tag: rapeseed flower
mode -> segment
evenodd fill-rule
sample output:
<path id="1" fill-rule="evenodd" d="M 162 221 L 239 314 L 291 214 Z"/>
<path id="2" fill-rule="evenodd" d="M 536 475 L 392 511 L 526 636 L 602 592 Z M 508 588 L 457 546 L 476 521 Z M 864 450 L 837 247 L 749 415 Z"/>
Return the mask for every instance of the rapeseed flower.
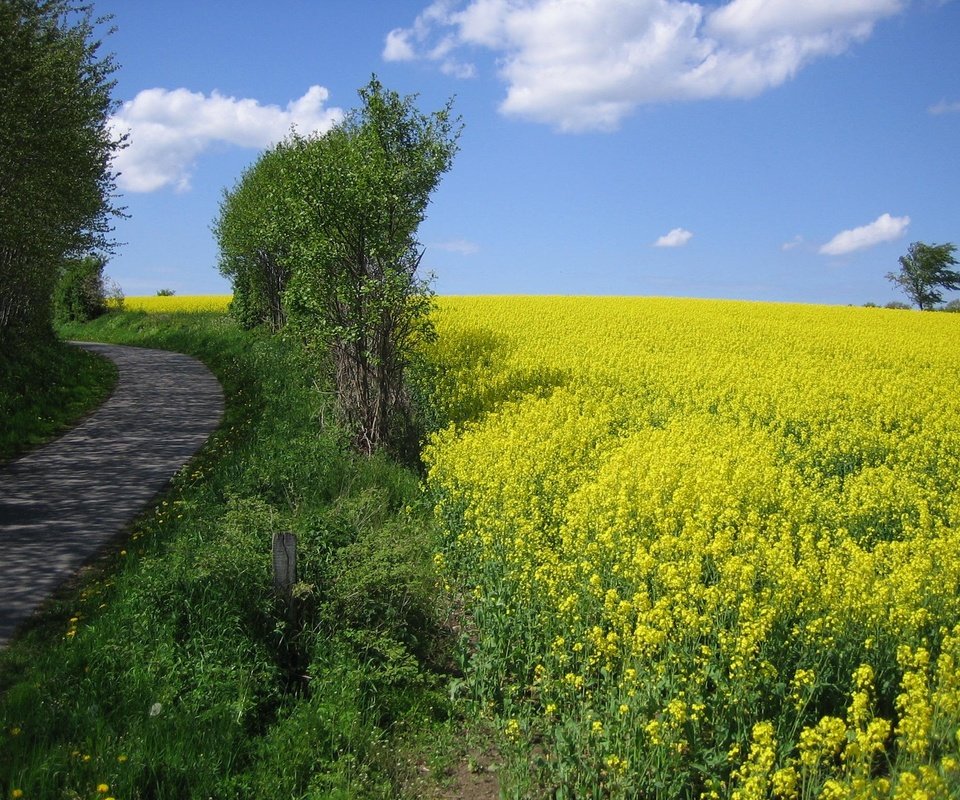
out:
<path id="1" fill-rule="evenodd" d="M 597 775 L 611 752 L 630 765 L 624 779 L 643 786 L 702 781 L 704 796 L 852 797 L 960 793 L 960 776 L 943 764 L 934 778 L 928 761 L 956 751 L 960 729 L 960 560 L 944 556 L 960 549 L 960 471 L 959 320 L 950 315 L 890 315 L 870 309 L 627 298 L 450 298 L 441 300 L 436 319 L 439 337 L 427 356 L 441 368 L 432 403 L 451 424 L 433 434 L 424 454 L 428 485 L 448 541 L 442 551 L 443 576 L 460 581 L 477 625 L 477 691 L 490 700 L 512 690 L 511 718 L 521 732 L 516 697 L 529 697 L 531 717 L 549 708 L 557 776 L 584 773 L 579 763 L 595 721 L 601 724 L 606 755 L 597 755 Z M 696 770 L 728 755 L 739 780 L 735 787 Z M 575 729 L 585 738 L 580 747 L 564 738 Z M 585 783 L 576 789 L 586 797 L 600 790 Z"/>
<path id="2" fill-rule="evenodd" d="M 151 313 L 200 312 L 226 312 L 233 296 L 227 295 L 183 296 L 174 295 L 172 296 L 129 296 L 124 299 L 124 306 L 125 310 L 143 311 Z"/>

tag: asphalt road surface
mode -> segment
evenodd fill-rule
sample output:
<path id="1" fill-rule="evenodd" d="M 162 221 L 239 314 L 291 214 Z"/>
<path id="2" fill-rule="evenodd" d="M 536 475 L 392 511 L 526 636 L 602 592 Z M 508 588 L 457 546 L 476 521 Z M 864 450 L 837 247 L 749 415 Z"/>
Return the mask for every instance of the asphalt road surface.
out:
<path id="1" fill-rule="evenodd" d="M 0 468 L 0 647 L 7 643 L 18 628 L 54 590 L 116 538 L 196 452 L 218 426 L 223 415 L 224 401 L 221 385 L 201 362 L 182 354 L 136 347 L 78 343 L 83 348 L 110 358 L 118 365 L 119 377 L 114 392 L 102 406 L 59 439 L 38 448 Z"/>

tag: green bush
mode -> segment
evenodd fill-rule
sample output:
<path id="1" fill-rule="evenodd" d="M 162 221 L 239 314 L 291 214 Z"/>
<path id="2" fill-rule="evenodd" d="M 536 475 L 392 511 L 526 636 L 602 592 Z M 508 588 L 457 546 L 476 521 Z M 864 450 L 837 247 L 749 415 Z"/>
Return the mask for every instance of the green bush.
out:
<path id="1" fill-rule="evenodd" d="M 77 259 L 69 259 L 64 262 L 54 296 L 54 307 L 57 320 L 63 322 L 82 322 L 91 320 L 106 312 L 107 302 L 103 276 L 104 260 L 96 256 L 87 256 Z"/>

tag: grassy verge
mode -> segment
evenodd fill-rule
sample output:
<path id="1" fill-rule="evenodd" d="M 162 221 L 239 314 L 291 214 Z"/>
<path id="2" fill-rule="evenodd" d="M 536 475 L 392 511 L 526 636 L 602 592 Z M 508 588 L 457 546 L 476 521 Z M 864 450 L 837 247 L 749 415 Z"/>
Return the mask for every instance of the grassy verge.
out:
<path id="1" fill-rule="evenodd" d="M 34 446 L 52 438 L 105 400 L 114 387 L 117 375 L 115 366 L 109 360 L 52 339 L 37 343 L 20 353 L 15 360 L 0 355 L 0 463 L 12 459 Z"/>
<path id="2" fill-rule="evenodd" d="M 424 770 L 425 749 L 440 759 L 452 737 L 446 683 L 447 646 L 436 606 L 436 535 L 415 474 L 385 459 L 353 457 L 333 420 L 329 394 L 302 353 L 279 338 L 241 331 L 224 315 L 124 313 L 63 330 L 67 337 L 162 347 L 201 357 L 223 384 L 227 400 L 225 421 L 198 456 L 176 476 L 168 492 L 130 528 L 130 537 L 51 603 L 40 618 L 0 655 L 0 797 L 49 798 L 299 798 L 394 797 L 421 792 L 410 773 Z M 271 536 L 281 530 L 297 534 L 299 582 L 287 602 L 272 589 Z"/>

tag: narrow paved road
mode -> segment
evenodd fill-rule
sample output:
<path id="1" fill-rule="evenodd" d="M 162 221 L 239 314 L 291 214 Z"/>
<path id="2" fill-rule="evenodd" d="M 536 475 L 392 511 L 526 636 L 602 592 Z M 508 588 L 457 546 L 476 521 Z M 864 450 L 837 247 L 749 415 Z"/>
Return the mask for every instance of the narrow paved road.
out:
<path id="1" fill-rule="evenodd" d="M 142 348 L 81 343 L 84 348 L 114 360 L 120 372 L 114 393 L 99 409 L 65 435 L 0 468 L 0 647 L 6 643 L 19 625 L 61 584 L 121 532 L 207 440 L 222 418 L 224 403 L 221 385 L 201 362 L 182 354 Z"/>

